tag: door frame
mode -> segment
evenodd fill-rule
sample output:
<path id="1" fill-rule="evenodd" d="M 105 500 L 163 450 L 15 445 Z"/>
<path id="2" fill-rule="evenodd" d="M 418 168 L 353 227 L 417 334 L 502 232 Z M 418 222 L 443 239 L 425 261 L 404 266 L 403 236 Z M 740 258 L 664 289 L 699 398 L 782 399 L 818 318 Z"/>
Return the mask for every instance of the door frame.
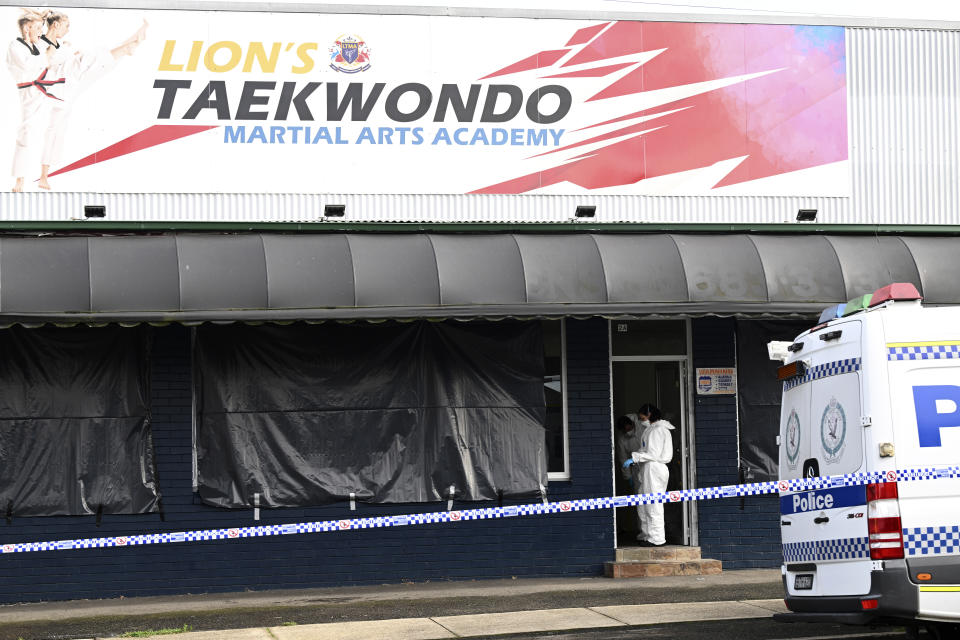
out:
<path id="1" fill-rule="evenodd" d="M 691 362 L 692 340 L 692 324 L 689 318 L 684 319 L 686 332 L 686 355 L 613 355 L 613 325 L 616 320 L 608 320 L 608 351 L 609 357 L 608 368 L 610 395 L 611 441 L 615 440 L 613 401 L 613 362 L 678 362 L 680 370 L 679 376 L 681 387 L 681 412 L 683 424 L 683 436 L 681 440 L 681 452 L 682 486 L 688 488 L 696 486 L 696 464 L 695 431 L 693 415 L 694 400 Z M 695 547 L 699 544 L 697 501 L 685 501 L 683 511 L 683 536 L 684 544 Z M 616 459 L 612 448 L 611 495 L 615 490 Z M 616 513 L 614 508 L 612 515 L 615 548 L 617 546 Z"/>

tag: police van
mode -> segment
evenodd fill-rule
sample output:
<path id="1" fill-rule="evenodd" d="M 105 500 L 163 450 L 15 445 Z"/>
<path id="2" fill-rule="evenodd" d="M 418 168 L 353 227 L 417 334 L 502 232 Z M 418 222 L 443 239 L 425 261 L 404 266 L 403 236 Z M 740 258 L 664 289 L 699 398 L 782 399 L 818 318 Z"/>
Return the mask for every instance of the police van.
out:
<path id="1" fill-rule="evenodd" d="M 960 464 L 960 308 L 924 307 L 914 285 L 898 283 L 825 311 L 817 325 L 795 338 L 777 374 L 783 381 L 779 445 L 780 480 L 875 473 L 897 481 L 850 486 L 824 481 L 828 488 L 779 494 L 784 562 L 782 569 L 789 613 L 777 616 L 781 620 L 865 624 L 895 622 L 916 630 L 921 624 L 937 637 L 960 637 L 960 480 L 956 471 Z M 907 472 L 916 469 L 928 470 L 918 477 Z"/>

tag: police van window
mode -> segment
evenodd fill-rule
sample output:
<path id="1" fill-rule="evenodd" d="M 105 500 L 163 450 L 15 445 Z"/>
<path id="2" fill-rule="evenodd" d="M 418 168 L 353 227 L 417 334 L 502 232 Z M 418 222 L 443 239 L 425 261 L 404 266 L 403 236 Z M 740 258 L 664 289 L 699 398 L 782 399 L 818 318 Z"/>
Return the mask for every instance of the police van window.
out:
<path id="1" fill-rule="evenodd" d="M 565 371 L 566 357 L 564 320 L 543 320 L 542 324 L 544 351 L 544 389 L 546 405 L 546 442 L 548 458 L 549 480 L 559 480 L 570 479 L 567 459 L 567 432 L 565 402 L 566 397 L 565 380 Z"/>
<path id="2" fill-rule="evenodd" d="M 625 355 L 629 356 L 644 355 L 686 355 L 687 338 L 685 320 L 653 320 L 627 321 L 613 320 L 612 325 L 612 355 Z"/>
<path id="3" fill-rule="evenodd" d="M 859 374 L 854 372 L 829 377 L 813 382 L 811 402 L 811 425 L 810 441 L 812 454 L 818 459 L 820 476 L 836 475 L 858 471 L 863 459 L 863 429 L 860 423 L 860 393 Z"/>
<path id="4" fill-rule="evenodd" d="M 811 384 L 801 384 L 788 389 L 783 393 L 780 422 L 779 477 L 783 479 L 799 478 L 805 475 L 804 465 L 811 459 L 810 444 L 811 440 L 812 422 L 809 416 L 811 392 Z"/>

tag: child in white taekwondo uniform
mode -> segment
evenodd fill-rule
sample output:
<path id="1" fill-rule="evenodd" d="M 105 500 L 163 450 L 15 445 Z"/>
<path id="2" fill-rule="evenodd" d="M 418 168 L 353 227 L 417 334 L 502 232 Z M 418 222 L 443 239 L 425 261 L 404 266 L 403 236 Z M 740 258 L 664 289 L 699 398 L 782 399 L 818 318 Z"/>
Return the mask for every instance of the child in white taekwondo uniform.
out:
<path id="1" fill-rule="evenodd" d="M 17 21 L 21 36 L 9 44 L 6 60 L 8 68 L 17 86 L 20 100 L 21 117 L 17 132 L 13 160 L 12 174 L 15 178 L 14 192 L 23 191 L 24 181 L 30 162 L 30 151 L 35 148 L 47 124 L 47 118 L 51 105 L 59 99 L 55 93 L 63 86 L 63 77 L 55 77 L 50 72 L 48 55 L 40 40 L 44 22 L 44 15 L 31 10 L 25 10 Z"/>
<path id="2" fill-rule="evenodd" d="M 69 18 L 62 12 L 50 11 L 45 14 L 46 33 L 41 37 L 41 45 L 48 48 L 51 72 L 65 79 L 65 88 L 61 99 L 51 106 L 41 158 L 41 174 L 38 184 L 39 188 L 50 189 L 48 171 L 60 161 L 72 102 L 80 92 L 114 67 L 118 59 L 131 54 L 145 37 L 147 25 L 146 20 L 135 34 L 111 50 L 104 49 L 88 51 L 80 51 L 64 40 L 70 25 Z"/>

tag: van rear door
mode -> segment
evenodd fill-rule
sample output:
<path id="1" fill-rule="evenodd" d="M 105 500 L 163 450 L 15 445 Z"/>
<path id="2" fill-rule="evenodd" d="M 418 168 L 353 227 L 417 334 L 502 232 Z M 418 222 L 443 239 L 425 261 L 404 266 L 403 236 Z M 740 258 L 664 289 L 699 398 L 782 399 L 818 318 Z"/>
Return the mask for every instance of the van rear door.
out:
<path id="1" fill-rule="evenodd" d="M 861 324 L 859 320 L 836 323 L 804 337 L 803 360 L 810 362 L 803 378 L 786 382 L 781 421 L 781 477 L 787 479 L 800 476 L 835 476 L 861 471 L 864 461 L 861 415 Z M 837 487 L 781 494 L 781 528 L 788 595 L 793 596 L 822 596 L 861 595 L 869 592 L 872 565 L 869 556 L 866 493 L 865 486 Z M 799 431 L 798 437 L 791 439 L 793 431 Z"/>

